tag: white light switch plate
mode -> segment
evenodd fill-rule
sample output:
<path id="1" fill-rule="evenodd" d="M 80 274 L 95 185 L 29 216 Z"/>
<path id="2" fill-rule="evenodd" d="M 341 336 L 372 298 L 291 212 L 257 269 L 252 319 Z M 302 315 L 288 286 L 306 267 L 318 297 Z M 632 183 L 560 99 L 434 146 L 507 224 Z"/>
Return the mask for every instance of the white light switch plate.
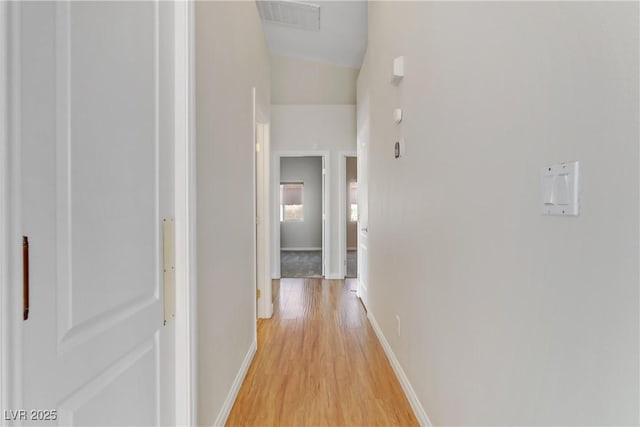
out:
<path id="1" fill-rule="evenodd" d="M 541 171 L 541 201 L 542 211 L 544 215 L 579 216 L 579 161 L 546 166 Z"/>

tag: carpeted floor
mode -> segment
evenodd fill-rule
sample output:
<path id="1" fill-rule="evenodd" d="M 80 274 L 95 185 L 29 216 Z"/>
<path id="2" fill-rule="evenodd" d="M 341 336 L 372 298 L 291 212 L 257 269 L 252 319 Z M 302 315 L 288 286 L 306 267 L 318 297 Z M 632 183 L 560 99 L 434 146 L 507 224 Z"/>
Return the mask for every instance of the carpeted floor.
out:
<path id="1" fill-rule="evenodd" d="M 299 278 L 322 277 L 322 251 L 281 251 L 281 277 L 286 278 Z"/>
<path id="2" fill-rule="evenodd" d="M 281 277 L 286 278 L 303 278 L 322 277 L 322 251 L 281 251 Z M 347 253 L 347 265 L 346 278 L 357 278 L 357 251 L 350 249 Z"/>

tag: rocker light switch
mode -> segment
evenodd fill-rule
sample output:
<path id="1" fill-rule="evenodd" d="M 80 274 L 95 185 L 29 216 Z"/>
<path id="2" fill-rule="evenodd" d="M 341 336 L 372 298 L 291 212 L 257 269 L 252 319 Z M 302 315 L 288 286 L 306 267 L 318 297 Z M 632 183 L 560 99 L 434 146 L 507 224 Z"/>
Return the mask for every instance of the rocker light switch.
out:
<path id="1" fill-rule="evenodd" d="M 555 181 L 553 176 L 543 175 L 542 180 L 543 204 L 546 206 L 552 206 L 554 203 L 554 189 Z"/>
<path id="2" fill-rule="evenodd" d="M 579 216 L 579 162 L 569 162 L 544 167 L 541 172 L 541 184 L 542 210 L 544 215 Z"/>
<path id="3" fill-rule="evenodd" d="M 393 118 L 395 123 L 399 123 L 402 121 L 403 117 L 403 112 L 401 108 L 395 108 L 393 112 Z"/>
<path id="4" fill-rule="evenodd" d="M 401 56 L 394 58 L 393 63 L 392 77 L 391 81 L 394 83 L 399 83 L 402 79 L 404 76 L 404 56 Z"/>
<path id="5" fill-rule="evenodd" d="M 569 178 L 568 174 L 561 174 L 556 177 L 555 184 L 555 191 L 556 199 L 555 201 L 557 205 L 566 206 L 570 205 L 570 199 L 569 195 L 570 191 L 569 186 Z"/>

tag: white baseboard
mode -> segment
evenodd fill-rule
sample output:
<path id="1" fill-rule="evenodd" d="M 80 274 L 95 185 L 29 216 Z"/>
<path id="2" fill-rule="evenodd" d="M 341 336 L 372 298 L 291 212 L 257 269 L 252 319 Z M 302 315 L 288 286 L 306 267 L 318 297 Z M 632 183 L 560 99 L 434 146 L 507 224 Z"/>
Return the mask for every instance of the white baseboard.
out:
<path id="1" fill-rule="evenodd" d="M 240 368 L 224 403 L 214 423 L 214 427 L 223 427 L 226 422 L 242 384 L 248 370 L 255 354 L 257 350 L 257 343 L 255 340 L 251 345 L 247 354 Z"/>
<path id="2" fill-rule="evenodd" d="M 426 427 L 431 427 L 432 425 L 410 382 L 409 381 L 381 329 L 377 323 L 371 311 L 367 311 L 367 316 L 385 352 L 410 404 L 417 419 L 421 426 Z"/>
<path id="3" fill-rule="evenodd" d="M 343 275 L 337 274 L 326 274 L 325 277 L 325 279 L 330 280 L 341 280 L 345 278 Z"/>
<path id="4" fill-rule="evenodd" d="M 284 251 L 322 251 L 322 248 L 320 247 L 303 247 L 285 248 L 284 247 L 279 250 Z"/>

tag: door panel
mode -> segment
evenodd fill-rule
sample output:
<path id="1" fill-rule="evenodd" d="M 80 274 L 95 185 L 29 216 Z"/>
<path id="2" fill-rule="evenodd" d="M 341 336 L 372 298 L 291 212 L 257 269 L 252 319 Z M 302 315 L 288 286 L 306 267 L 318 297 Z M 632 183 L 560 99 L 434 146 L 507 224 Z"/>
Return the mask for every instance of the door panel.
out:
<path id="1" fill-rule="evenodd" d="M 155 407 L 155 354 L 157 350 L 155 340 L 149 340 L 123 357 L 94 379 L 84 384 L 76 391 L 59 405 L 59 425 L 77 425 L 81 426 L 102 425 L 155 425 L 155 412 L 149 409 Z M 135 391 L 135 399 L 132 399 L 131 391 Z"/>
<path id="2" fill-rule="evenodd" d="M 23 402 L 26 409 L 58 409 L 58 425 L 147 425 L 159 423 L 159 329 L 162 325 L 161 281 L 161 217 L 171 213 L 160 211 L 161 199 L 169 196 L 160 185 L 159 155 L 162 144 L 172 143 L 159 135 L 160 98 L 166 95 L 160 91 L 160 55 L 170 54 L 160 50 L 159 37 L 161 31 L 158 2 L 43 2 L 15 4 L 20 8 L 21 122 L 22 231 L 31 241 L 31 317 L 22 324 L 23 358 Z"/>
<path id="3" fill-rule="evenodd" d="M 62 325 L 66 324 L 66 335 L 72 330 L 100 323 L 96 319 L 118 316 L 129 306 L 143 300 L 150 302 L 157 299 L 155 291 L 158 280 L 158 199 L 157 178 L 158 142 L 156 112 L 156 65 L 157 49 L 155 5 L 151 3 L 129 3 L 119 7 L 104 3 L 62 4 L 57 7 L 58 117 L 59 137 L 57 141 L 58 177 L 58 230 L 59 246 L 58 271 L 62 273 L 59 299 L 65 319 L 60 319 Z"/>

